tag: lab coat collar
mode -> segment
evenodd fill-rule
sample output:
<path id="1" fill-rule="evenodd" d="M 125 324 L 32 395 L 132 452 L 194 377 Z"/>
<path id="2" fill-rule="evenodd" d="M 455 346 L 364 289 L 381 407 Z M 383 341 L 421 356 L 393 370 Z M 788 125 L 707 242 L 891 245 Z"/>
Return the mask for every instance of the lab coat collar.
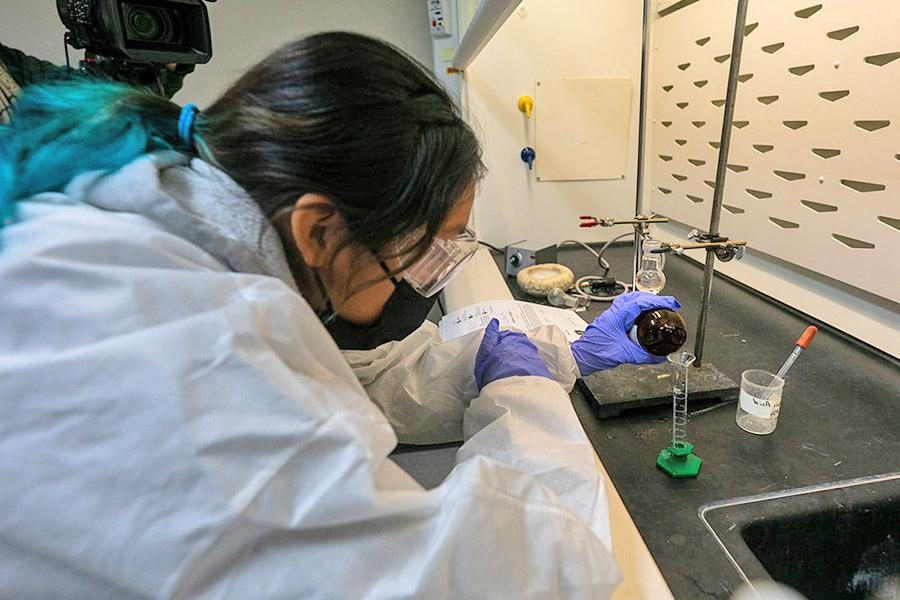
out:
<path id="1" fill-rule="evenodd" d="M 138 214 L 151 220 L 166 230 L 199 246 L 234 271 L 266 275 L 278 278 L 296 292 L 297 288 L 287 263 L 279 235 L 253 199 L 227 174 L 199 158 L 192 159 L 175 152 L 161 152 L 142 156 L 112 173 L 87 173 L 73 179 L 64 191 L 69 201 L 83 202 L 105 210 Z"/>

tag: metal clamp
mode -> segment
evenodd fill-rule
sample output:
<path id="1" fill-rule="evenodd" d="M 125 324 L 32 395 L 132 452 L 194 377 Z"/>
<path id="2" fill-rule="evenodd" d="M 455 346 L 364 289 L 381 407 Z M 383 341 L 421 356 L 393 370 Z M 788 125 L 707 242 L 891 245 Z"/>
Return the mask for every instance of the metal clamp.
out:
<path id="1" fill-rule="evenodd" d="M 729 240 L 720 236 L 704 236 L 699 234 L 694 229 L 688 237 L 697 240 L 696 242 L 683 244 L 678 242 L 672 242 L 664 243 L 660 248 L 650 251 L 653 253 L 672 253 L 678 255 L 682 255 L 684 250 L 697 249 L 705 249 L 709 252 L 714 252 L 717 258 L 724 262 L 727 262 L 735 258 L 740 259 L 744 256 L 744 249 L 747 243 L 745 240 Z M 711 237 L 715 239 L 710 241 Z"/>
<path id="2" fill-rule="evenodd" d="M 741 245 L 728 244 L 718 247 L 713 250 L 720 261 L 724 262 L 728 262 L 735 258 L 739 260 L 743 258 L 744 254 L 745 246 Z"/>
<path id="3" fill-rule="evenodd" d="M 617 225 L 631 225 L 637 228 L 644 228 L 648 225 L 654 223 L 666 223 L 670 220 L 666 217 L 637 215 L 635 218 L 631 219 L 598 218 L 590 215 L 580 215 L 581 222 L 578 227 L 589 228 L 597 226 L 610 227 Z"/>
<path id="4" fill-rule="evenodd" d="M 706 233 L 701 235 L 697 229 L 693 229 L 687 236 L 688 238 L 696 241 L 699 243 L 716 243 L 727 242 L 728 238 L 723 236 Z"/>

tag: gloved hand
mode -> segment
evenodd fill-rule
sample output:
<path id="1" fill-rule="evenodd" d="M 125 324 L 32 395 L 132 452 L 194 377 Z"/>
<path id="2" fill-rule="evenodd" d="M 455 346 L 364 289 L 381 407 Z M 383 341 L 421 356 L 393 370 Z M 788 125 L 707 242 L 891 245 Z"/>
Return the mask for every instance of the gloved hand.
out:
<path id="1" fill-rule="evenodd" d="M 497 319 L 492 319 L 486 328 L 482 342 L 476 355 L 474 369 L 475 379 L 479 390 L 493 381 L 514 376 L 540 376 L 552 378 L 547 366 L 540 356 L 536 347 L 523 333 L 499 330 L 499 323 Z"/>
<path id="2" fill-rule="evenodd" d="M 664 362 L 666 358 L 653 355 L 629 339 L 628 332 L 636 319 L 643 311 L 658 308 L 677 310 L 682 307 L 675 298 L 670 296 L 659 296 L 643 292 L 631 292 L 618 297 L 613 302 L 611 307 L 596 318 L 588 327 L 582 337 L 571 345 L 572 352 L 582 376 L 586 376 L 595 372 L 612 368 L 621 364 L 652 364 Z"/>

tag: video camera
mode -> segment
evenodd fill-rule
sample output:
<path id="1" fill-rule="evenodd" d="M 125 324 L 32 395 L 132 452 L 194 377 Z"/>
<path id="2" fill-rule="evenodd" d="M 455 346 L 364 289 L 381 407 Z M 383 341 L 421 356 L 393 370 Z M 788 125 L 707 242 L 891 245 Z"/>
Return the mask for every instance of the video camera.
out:
<path id="1" fill-rule="evenodd" d="M 57 0 L 58 13 L 66 29 L 65 42 L 75 48 L 85 50 L 85 57 L 80 66 L 82 70 L 139 85 L 156 86 L 162 91 L 167 72 L 166 65 L 193 65 L 207 63 L 213 55 L 209 19 L 204 0 Z"/>

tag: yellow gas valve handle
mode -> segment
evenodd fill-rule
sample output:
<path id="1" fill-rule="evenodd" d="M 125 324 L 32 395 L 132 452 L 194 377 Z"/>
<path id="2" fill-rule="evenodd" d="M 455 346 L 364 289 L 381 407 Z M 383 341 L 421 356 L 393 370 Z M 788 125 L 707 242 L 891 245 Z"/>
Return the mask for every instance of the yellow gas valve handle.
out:
<path id="1" fill-rule="evenodd" d="M 527 95 L 523 95 L 518 98 L 517 105 L 518 109 L 525 114 L 526 118 L 531 118 L 532 113 L 534 106 L 534 102 L 533 98 Z"/>

